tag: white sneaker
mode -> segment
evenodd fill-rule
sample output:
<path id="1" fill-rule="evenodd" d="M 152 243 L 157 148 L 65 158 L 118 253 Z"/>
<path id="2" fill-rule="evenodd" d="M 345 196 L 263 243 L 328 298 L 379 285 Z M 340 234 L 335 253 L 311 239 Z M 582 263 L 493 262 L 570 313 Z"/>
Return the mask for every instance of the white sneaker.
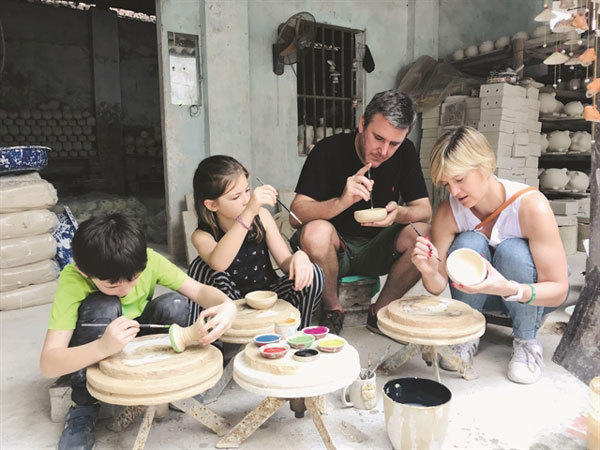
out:
<path id="1" fill-rule="evenodd" d="M 517 383 L 528 384 L 534 383 L 539 380 L 542 374 L 542 368 L 544 367 L 543 358 L 543 350 L 536 338 L 528 340 L 522 340 L 515 338 L 513 342 L 513 354 L 508 367 L 508 378 L 512 381 Z"/>
<path id="2" fill-rule="evenodd" d="M 465 363 L 469 367 L 472 365 L 473 359 L 478 350 L 478 347 L 480 340 L 478 337 L 477 339 L 473 341 L 460 344 L 452 345 L 448 348 L 460 357 Z M 445 370 L 450 371 L 456 371 L 456 368 L 451 365 L 445 358 L 440 357 L 439 363 L 439 367 Z"/>

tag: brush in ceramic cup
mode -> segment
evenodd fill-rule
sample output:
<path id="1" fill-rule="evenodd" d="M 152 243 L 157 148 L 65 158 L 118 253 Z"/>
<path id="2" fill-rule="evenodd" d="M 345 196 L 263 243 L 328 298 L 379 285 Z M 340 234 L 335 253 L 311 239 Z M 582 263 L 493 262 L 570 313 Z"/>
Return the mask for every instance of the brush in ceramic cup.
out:
<path id="1" fill-rule="evenodd" d="M 474 285 L 482 282 L 487 277 L 487 269 L 485 259 L 478 253 L 471 249 L 465 248 L 461 248 L 452 252 L 448 257 L 446 261 L 446 266 L 447 274 L 454 283 L 465 285 Z"/>
<path id="2" fill-rule="evenodd" d="M 246 294 L 245 298 L 245 302 L 251 307 L 255 309 L 265 309 L 269 308 L 274 305 L 277 299 L 277 293 L 270 291 L 253 291 Z"/>
<path id="3" fill-rule="evenodd" d="M 329 328 L 322 326 L 310 326 L 312 327 L 307 327 L 302 330 L 303 333 L 309 335 L 313 336 L 316 339 L 321 339 L 325 337 L 329 332 Z"/>
<path id="4" fill-rule="evenodd" d="M 282 358 L 289 351 L 290 347 L 285 343 L 277 342 L 278 343 L 267 344 L 258 348 L 262 356 L 268 359 L 275 359 Z"/>
<path id="5" fill-rule="evenodd" d="M 387 210 L 384 208 L 368 208 L 370 209 L 359 210 L 354 212 L 354 218 L 357 222 L 362 223 L 376 222 L 385 219 L 387 215 Z"/>
<path id="6" fill-rule="evenodd" d="M 304 349 L 308 348 L 312 345 L 316 338 L 312 335 L 301 333 L 287 339 L 287 343 L 293 348 L 298 349 Z"/>
<path id="7" fill-rule="evenodd" d="M 275 332 L 280 335 L 284 339 L 285 339 L 296 334 L 298 330 L 299 320 L 294 318 L 290 318 L 275 324 Z"/>
<path id="8" fill-rule="evenodd" d="M 278 334 L 269 333 L 267 334 L 261 334 L 254 337 L 253 339 L 256 344 L 256 345 L 260 347 L 268 344 L 277 343 L 279 342 L 281 338 Z"/>
<path id="9" fill-rule="evenodd" d="M 317 347 L 320 351 L 328 353 L 333 353 L 341 351 L 345 344 L 344 340 L 338 337 L 330 337 L 321 339 L 316 342 Z"/>

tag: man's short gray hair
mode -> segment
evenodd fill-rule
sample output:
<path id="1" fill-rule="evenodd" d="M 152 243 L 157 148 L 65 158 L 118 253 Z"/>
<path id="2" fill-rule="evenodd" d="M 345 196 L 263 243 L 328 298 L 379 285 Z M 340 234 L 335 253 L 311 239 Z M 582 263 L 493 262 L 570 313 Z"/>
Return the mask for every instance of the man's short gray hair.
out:
<path id="1" fill-rule="evenodd" d="M 364 127 L 366 128 L 370 122 L 377 113 L 381 113 L 393 126 L 399 129 L 408 129 L 410 132 L 416 121 L 417 116 L 414 103 L 408 95 L 395 89 L 386 91 L 375 94 L 367 106 L 364 113 Z"/>

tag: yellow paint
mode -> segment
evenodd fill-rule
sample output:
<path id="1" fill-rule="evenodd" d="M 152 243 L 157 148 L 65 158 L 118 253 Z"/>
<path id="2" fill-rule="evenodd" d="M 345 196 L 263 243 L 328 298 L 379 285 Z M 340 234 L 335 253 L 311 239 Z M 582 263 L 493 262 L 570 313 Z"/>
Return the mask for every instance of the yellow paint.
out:
<path id="1" fill-rule="evenodd" d="M 344 341 L 341 339 L 336 338 L 334 339 L 327 339 L 319 341 L 318 344 L 321 347 L 333 348 L 337 347 L 342 346 L 344 345 Z"/>

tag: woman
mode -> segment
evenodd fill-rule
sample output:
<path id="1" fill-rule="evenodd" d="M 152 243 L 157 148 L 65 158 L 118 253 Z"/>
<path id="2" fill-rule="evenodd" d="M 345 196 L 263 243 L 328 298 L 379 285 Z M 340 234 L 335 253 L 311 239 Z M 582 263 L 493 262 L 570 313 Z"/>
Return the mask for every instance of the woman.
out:
<path id="1" fill-rule="evenodd" d="M 424 285 L 431 294 L 440 294 L 448 283 L 445 263 L 447 255 L 456 249 L 466 247 L 475 250 L 485 258 L 488 272 L 487 278 L 481 283 L 469 286 L 451 283 L 452 297 L 468 304 L 479 311 L 490 309 L 507 311 L 512 319 L 514 336 L 513 353 L 508 370 L 508 379 L 520 383 L 533 383 L 540 378 L 543 365 L 542 349 L 536 337 L 544 312 L 549 312 L 548 307 L 557 307 L 565 300 L 568 290 L 568 272 L 566 258 L 554 216 L 547 199 L 538 191 L 524 184 L 495 177 L 496 161 L 494 152 L 485 138 L 479 131 L 469 127 L 461 127 L 442 136 L 435 145 L 430 158 L 430 170 L 434 184 L 447 187 L 450 197 L 440 205 L 432 223 L 432 240 L 422 237 L 418 238 L 411 260 L 421 273 Z M 467 363 L 477 351 L 479 340 L 453 347 Z M 498 215 L 491 215 L 505 203 L 509 203 Z"/>

